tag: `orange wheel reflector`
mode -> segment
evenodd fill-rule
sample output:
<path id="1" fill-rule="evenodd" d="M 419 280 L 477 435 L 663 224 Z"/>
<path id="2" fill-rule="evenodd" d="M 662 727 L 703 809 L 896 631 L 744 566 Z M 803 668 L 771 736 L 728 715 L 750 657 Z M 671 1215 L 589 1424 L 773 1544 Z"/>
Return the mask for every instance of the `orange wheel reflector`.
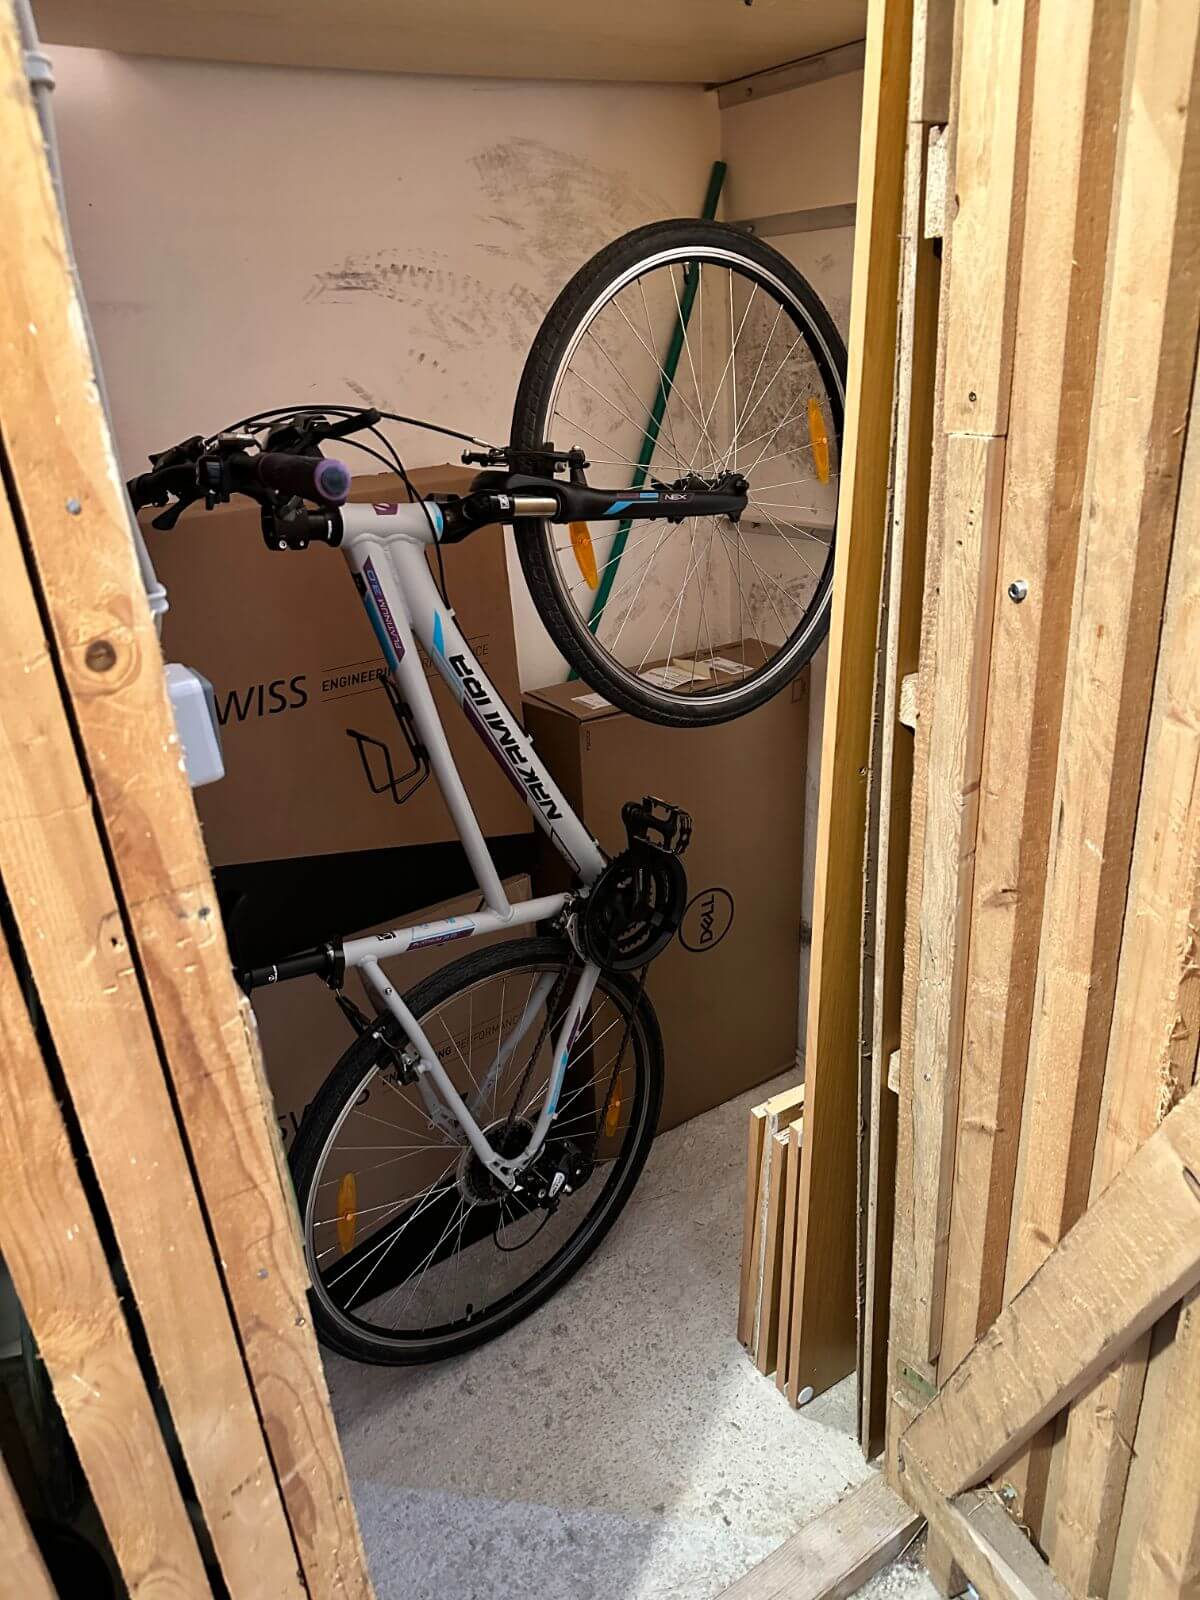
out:
<path id="1" fill-rule="evenodd" d="M 592 590 L 598 589 L 599 579 L 595 555 L 588 525 L 583 522 L 570 522 L 569 529 L 571 544 L 581 575 Z"/>
<path id="2" fill-rule="evenodd" d="M 815 395 L 808 398 L 808 427 L 816 475 L 822 484 L 828 483 L 830 478 L 830 466 L 828 437 L 819 402 Z"/>
<path id="3" fill-rule="evenodd" d="M 355 1173 L 349 1172 L 342 1177 L 337 1194 L 337 1212 L 336 1229 L 340 1250 L 343 1255 L 349 1252 L 355 1243 L 357 1223 L 357 1187 Z"/>
<path id="4" fill-rule="evenodd" d="M 609 1104 L 605 1114 L 604 1125 L 604 1133 L 610 1137 L 614 1135 L 618 1127 L 622 1105 L 621 1086 L 619 1080 L 614 1086 Z"/>

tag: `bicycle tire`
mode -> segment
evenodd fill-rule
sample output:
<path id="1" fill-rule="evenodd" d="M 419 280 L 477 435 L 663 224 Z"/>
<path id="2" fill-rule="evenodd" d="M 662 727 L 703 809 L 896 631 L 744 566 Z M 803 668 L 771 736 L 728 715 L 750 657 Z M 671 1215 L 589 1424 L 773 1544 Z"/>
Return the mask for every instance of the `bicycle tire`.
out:
<path id="1" fill-rule="evenodd" d="M 337 1313 L 322 1295 L 319 1252 L 313 1237 L 313 1191 L 330 1138 L 346 1108 L 354 1104 L 381 1057 L 392 1053 L 372 1032 L 360 1036 L 336 1064 L 304 1116 L 292 1149 L 290 1163 L 302 1223 L 306 1256 L 313 1285 L 309 1298 L 315 1328 L 322 1344 L 349 1359 L 375 1365 L 418 1365 L 459 1355 L 506 1332 L 548 1300 L 593 1254 L 629 1199 L 649 1152 L 661 1109 L 664 1073 L 661 1033 L 650 1000 L 628 978 L 602 973 L 597 988 L 617 998 L 624 1014 L 631 1016 L 630 1045 L 635 1052 L 640 1088 L 637 1132 L 623 1144 L 620 1165 L 610 1176 L 594 1206 L 564 1246 L 496 1317 L 483 1313 L 471 1325 L 450 1336 L 427 1340 L 369 1329 L 348 1312 Z M 426 977 L 404 997 L 418 1022 L 478 981 L 525 969 L 578 962 L 566 940 L 550 936 L 507 941 L 469 954 Z M 384 1028 L 385 1039 L 393 1044 L 403 1036 L 390 1018 Z"/>
<path id="2" fill-rule="evenodd" d="M 563 361 L 588 312 L 616 282 L 628 281 L 632 269 L 666 251 L 717 249 L 730 254 L 751 273 L 767 273 L 786 290 L 797 318 L 809 325 L 815 361 L 825 382 L 840 457 L 843 430 L 846 351 L 838 330 L 811 285 L 778 251 L 750 235 L 722 223 L 680 219 L 654 223 L 633 231 L 606 247 L 579 269 L 557 297 L 532 344 L 518 388 L 512 422 L 513 451 L 536 450 L 547 438 L 553 389 Z M 565 595 L 548 522 L 519 527 L 515 544 L 533 603 L 557 648 L 580 677 L 619 708 L 650 721 L 672 726 L 710 725 L 730 720 L 762 705 L 790 683 L 815 652 L 829 630 L 835 541 L 830 537 L 827 558 L 804 620 L 767 667 L 719 696 L 661 691 L 619 669 Z M 560 437 L 553 440 L 558 449 L 578 441 Z"/>

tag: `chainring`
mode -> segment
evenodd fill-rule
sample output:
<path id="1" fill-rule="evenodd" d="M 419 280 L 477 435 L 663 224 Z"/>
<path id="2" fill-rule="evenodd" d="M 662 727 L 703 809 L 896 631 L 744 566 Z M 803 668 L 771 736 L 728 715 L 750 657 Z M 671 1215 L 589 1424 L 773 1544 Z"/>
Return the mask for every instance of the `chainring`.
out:
<path id="1" fill-rule="evenodd" d="M 623 972 L 638 970 L 652 960 L 671 942 L 685 913 L 687 898 L 686 874 L 678 856 L 653 848 L 635 844 L 611 861 L 591 889 L 583 909 L 580 930 L 583 947 L 587 957 L 606 971 Z"/>

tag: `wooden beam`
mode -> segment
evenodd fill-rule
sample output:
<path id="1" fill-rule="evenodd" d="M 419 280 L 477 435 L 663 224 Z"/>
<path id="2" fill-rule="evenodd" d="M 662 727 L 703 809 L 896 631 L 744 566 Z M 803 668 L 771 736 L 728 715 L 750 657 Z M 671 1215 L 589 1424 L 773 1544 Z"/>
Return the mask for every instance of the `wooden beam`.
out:
<path id="1" fill-rule="evenodd" d="M 936 661 L 929 717 L 931 722 L 914 1060 L 915 1085 L 912 1109 L 914 1206 L 924 1223 L 914 1236 L 913 1294 L 924 1338 L 919 1353 L 929 1362 L 936 1360 L 940 1340 L 953 1178 L 964 994 L 985 704 L 988 684 L 1005 445 L 1002 439 L 949 435 L 945 455 L 944 529 Z"/>
<path id="2" fill-rule="evenodd" d="M 882 1444 L 886 1413 L 887 1355 L 893 1253 L 898 1105 L 888 1083 L 888 1064 L 899 1047 L 903 976 L 905 895 L 914 749 L 908 733 L 897 734 L 906 712 L 904 685 L 909 684 L 915 700 L 925 563 L 941 272 L 940 254 L 924 230 L 925 172 L 929 131 L 921 116 L 925 103 L 925 80 L 937 51 L 921 47 L 939 28 L 929 15 L 952 12 L 941 0 L 919 0 L 914 9 L 913 62 L 909 98 L 900 279 L 893 482 L 887 593 L 885 597 L 879 766 L 879 816 L 873 925 L 872 1028 L 870 1043 L 870 1099 L 865 1118 L 868 1138 L 863 1373 L 860 1396 L 860 1443 L 870 1459 Z"/>
<path id="3" fill-rule="evenodd" d="M 1019 306 L 984 745 L 966 971 L 963 1050 L 940 1361 L 943 1372 L 952 1370 L 1001 1308 L 1039 943 L 1060 715 L 1106 249 L 1127 0 L 1042 0 L 1038 14 L 1025 235 L 1021 249 Z M 1025 583 L 1028 597 L 1016 604 L 1006 594 L 1013 581 Z"/>
<path id="4" fill-rule="evenodd" d="M 941 576 L 946 438 L 943 425 L 947 326 L 945 288 L 953 258 L 954 236 L 952 227 L 942 242 L 941 293 L 934 374 L 931 453 L 924 578 L 921 605 L 913 765 L 905 901 L 904 946 L 897 1087 L 897 1158 L 889 1348 L 890 1387 L 886 1433 L 886 1463 L 890 1482 L 897 1488 L 897 1449 L 901 1432 L 934 1390 L 935 1370 L 927 1361 L 928 1325 L 917 1314 L 913 1292 L 917 1223 L 914 1192 L 913 1139 L 914 1059 L 920 943 L 920 916 L 929 784 L 929 712 L 933 691 Z M 950 116 L 942 135 L 951 171 L 956 137 L 962 7 L 954 5 L 952 68 L 949 74 Z"/>
<path id="5" fill-rule="evenodd" d="M 954 151 L 953 249 L 945 295 L 946 341 L 941 426 L 947 436 L 940 468 L 940 585 L 928 702 L 920 708 L 929 725 L 922 889 L 919 911 L 913 1046 L 912 1167 L 915 1215 L 923 1220 L 912 1236 L 913 1355 L 932 1365 L 940 1350 L 950 1216 L 984 713 L 988 682 L 1014 321 L 1021 248 L 1032 42 L 1024 5 L 962 0 Z"/>
<path id="6" fill-rule="evenodd" d="M 1194 1290 L 1181 1308 L 1167 1382 L 1164 1410 L 1152 1445 L 1153 1459 L 1145 1512 L 1134 1555 L 1130 1593 L 1140 1600 L 1188 1600 L 1200 1590 L 1200 1295 Z"/>
<path id="7" fill-rule="evenodd" d="M 1200 117 L 1194 116 L 1199 12 L 1194 0 L 1176 0 L 1165 7 L 1137 7 L 1129 35 L 1114 187 L 1113 226 L 1101 322 L 1056 782 L 1045 906 L 1005 1290 L 1013 1295 L 1081 1212 L 1089 1191 L 1141 774 L 1128 753 L 1144 749 L 1200 317 Z M 1039 1527 L 1049 1456 L 1040 1446 L 1032 1475 L 1019 1464 L 1011 1477 L 1026 1524 Z"/>
<path id="8" fill-rule="evenodd" d="M 756 1236 L 759 1225 L 759 1195 L 767 1115 L 765 1105 L 751 1107 L 748 1118 L 748 1140 L 744 1197 L 743 1230 L 737 1330 L 738 1341 L 749 1350 L 753 1346 L 758 1282 Z"/>
<path id="9" fill-rule="evenodd" d="M 913 0 L 874 0 L 869 11 L 849 345 L 851 350 L 832 610 L 816 856 L 817 875 L 806 1056 L 807 1110 L 797 1221 L 798 1244 L 789 1350 L 789 1399 L 795 1404 L 802 1390 L 822 1391 L 854 1368 L 856 1353 L 855 1245 L 858 998 L 865 797 L 864 783 L 870 741 L 875 633 L 888 491 L 905 129 Z"/>
<path id="10" fill-rule="evenodd" d="M 0 1547 L 4 1551 L 5 1579 L 11 1586 L 10 1593 L 24 1600 L 57 1600 L 55 1588 L 46 1569 L 39 1549 L 31 1533 L 20 1502 L 2 1458 L 0 1458 Z"/>
<path id="11" fill-rule="evenodd" d="M 158 1595 L 207 1600 L 211 1589 L 120 1306 L 55 1091 L 48 1076 L 4 937 L 0 937 L 0 1248 L 40 1352 L 123 1578 L 133 1598 Z M 0 632 L 0 680 L 21 676 L 21 669 Z M 6 1536 L 0 1543 L 7 1563 L 13 1544 Z M 18 1585 L 12 1594 L 35 1593 Z"/>
<path id="12" fill-rule="evenodd" d="M 130 956 L 127 929 L 114 891 L 16 530 L 6 501 L 0 503 L 0 590 L 4 595 L 3 648 L 8 669 L 0 683 L 0 872 L 116 1237 L 159 1376 L 216 1550 L 232 1591 L 255 1584 L 266 1594 L 296 1597 L 295 1556 L 167 1087 Z"/>
<path id="13" fill-rule="evenodd" d="M 1192 1089 L 1087 1211 L 946 1381 L 938 1395 L 907 1430 L 903 1439 L 926 1465 L 932 1481 L 949 1497 L 975 1485 L 1019 1451 L 1023 1444 L 1200 1280 L 1200 1090 Z"/>
<path id="14" fill-rule="evenodd" d="M 722 1593 L 720 1600 L 846 1600 L 901 1552 L 920 1529 L 921 1517 L 891 1490 L 881 1475 L 874 1475 L 808 1524 Z"/>
<path id="15" fill-rule="evenodd" d="M 958 123 L 954 166 L 955 254 L 949 282 L 948 337 L 944 424 L 946 430 L 1001 437 L 1007 432 L 1027 145 L 1026 126 L 1031 79 L 1032 8 L 1018 0 L 960 0 L 963 10 Z"/>
<path id="16" fill-rule="evenodd" d="M 250 1563 L 258 1591 L 267 1583 L 291 1594 L 303 1579 L 319 1594 L 366 1600 L 371 1586 L 307 1307 L 307 1277 L 272 1111 L 244 1001 L 236 988 L 162 673 L 162 660 L 128 532 L 127 509 L 95 388 L 53 195 L 10 15 L 0 26 L 0 73 L 18 89 L 0 98 L 0 177 L 6 197 L 6 235 L 0 257 L 0 420 L 23 522 L 70 705 L 70 729 L 56 696 L 38 711 L 47 744 L 42 780 L 47 811 L 17 812 L 13 826 L 37 815 L 77 869 L 69 905 L 29 871 L 19 916 L 36 929 L 53 915 L 63 921 L 64 943 L 26 939 L 51 987 L 61 998 L 53 1022 L 68 1062 L 86 1060 L 85 1037 L 92 1040 L 91 1112 L 111 1128 L 125 1098 L 150 1171 L 158 1159 L 164 1208 L 177 1180 L 180 1212 L 210 1226 L 218 1254 L 189 1266 L 183 1244 L 152 1269 L 160 1312 L 176 1321 L 150 1335 L 161 1373 L 194 1394 L 195 1425 L 175 1417 L 215 1538 L 237 1544 L 228 1559 Z M 102 848 L 92 818 L 93 794 L 67 791 L 72 810 L 60 811 L 52 762 L 79 736 L 105 835 Z M 94 1023 L 60 984 L 79 985 L 72 962 L 105 997 Z M 142 1005 L 143 982 L 172 1083 L 169 1091 Z M 37 664 L 47 660 L 39 626 L 23 647 Z M 186 1130 L 185 1152 L 170 1101 L 173 1092 Z M 140 1271 L 150 1274 L 150 1234 Z M 177 1389 L 171 1409 L 192 1403 Z M 236 1493 L 236 1516 L 220 1509 Z M 233 1337 L 227 1294 L 242 1342 Z"/>
<path id="17" fill-rule="evenodd" d="M 799 1179 L 803 1156 L 803 1123 L 794 1121 L 787 1129 L 788 1144 L 785 1166 L 784 1225 L 779 1305 L 779 1322 L 775 1379 L 778 1390 L 785 1395 L 787 1391 L 787 1366 L 796 1247 L 796 1229 Z"/>
<path id="18" fill-rule="evenodd" d="M 1200 923 L 1200 650 L 1200 440 L 1192 433 L 1185 454 L 1132 863 L 1091 1187 L 1094 1201 L 1191 1084 L 1200 1029 L 1200 967 L 1196 962 Z M 1054 1565 L 1070 1588 L 1087 1593 L 1107 1593 L 1146 1368 L 1145 1340 L 1072 1406 L 1062 1450 L 1054 1545 Z"/>
<path id="19" fill-rule="evenodd" d="M 955 1565 L 986 1600 L 1070 1600 L 1068 1594 L 1019 1526 L 1013 1523 L 994 1494 L 989 1491 L 972 1491 L 947 1500 L 929 1475 L 926 1465 L 915 1451 L 902 1445 L 901 1481 L 906 1499 L 927 1518 L 931 1540 L 936 1539 Z"/>

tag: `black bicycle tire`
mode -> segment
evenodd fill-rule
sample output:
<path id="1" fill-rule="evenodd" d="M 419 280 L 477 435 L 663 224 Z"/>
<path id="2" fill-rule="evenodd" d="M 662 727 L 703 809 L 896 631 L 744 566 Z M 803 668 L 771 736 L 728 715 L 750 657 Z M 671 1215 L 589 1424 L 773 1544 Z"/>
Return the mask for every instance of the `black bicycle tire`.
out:
<path id="1" fill-rule="evenodd" d="M 504 1333 L 535 1311 L 578 1271 L 598 1247 L 627 1203 L 647 1158 L 660 1116 L 664 1079 L 664 1057 L 660 1028 L 648 997 L 623 975 L 602 973 L 600 983 L 619 994 L 634 1011 L 635 1029 L 644 1039 L 647 1108 L 641 1129 L 623 1150 L 624 1165 L 615 1194 L 599 1221 L 562 1262 L 557 1256 L 530 1281 L 531 1292 L 499 1318 L 481 1321 L 458 1335 L 440 1341 L 431 1354 L 413 1341 L 367 1340 L 332 1318 L 318 1295 L 310 1290 L 309 1301 L 315 1329 L 323 1345 L 352 1360 L 371 1365 L 423 1365 L 460 1355 Z M 373 1068 L 381 1046 L 370 1033 L 360 1036 L 337 1062 L 306 1112 L 291 1149 L 290 1165 L 303 1232 L 309 1190 L 328 1136 L 348 1098 L 357 1096 L 362 1079 Z M 551 935 L 506 941 L 466 955 L 424 978 L 404 998 L 418 1022 L 429 1010 L 448 1001 L 458 989 L 514 966 L 576 959 L 566 941 Z"/>
<path id="2" fill-rule="evenodd" d="M 547 420 L 544 414 L 553 376 L 585 310 L 611 280 L 657 250 L 688 245 L 735 248 L 751 264 L 773 273 L 793 293 L 832 357 L 841 386 L 840 395 L 826 379 L 826 390 L 834 409 L 839 455 L 844 431 L 845 346 L 831 317 L 808 281 L 786 258 L 762 241 L 725 224 L 684 218 L 652 223 L 622 236 L 585 263 L 559 293 L 533 341 L 518 385 L 510 439 L 517 452 L 544 444 Z M 636 690 L 610 669 L 607 653 L 598 646 L 577 612 L 563 604 L 557 586 L 549 522 L 517 527 L 516 546 L 530 596 L 554 644 L 582 679 L 618 707 L 642 719 L 669 726 L 708 726 L 734 719 L 761 706 L 790 683 L 818 649 L 828 631 L 831 610 L 834 539 L 810 608 L 814 623 L 795 648 L 776 657 L 773 665 L 747 682 L 744 691 L 719 707 L 703 696 L 679 696 L 647 687 Z"/>

